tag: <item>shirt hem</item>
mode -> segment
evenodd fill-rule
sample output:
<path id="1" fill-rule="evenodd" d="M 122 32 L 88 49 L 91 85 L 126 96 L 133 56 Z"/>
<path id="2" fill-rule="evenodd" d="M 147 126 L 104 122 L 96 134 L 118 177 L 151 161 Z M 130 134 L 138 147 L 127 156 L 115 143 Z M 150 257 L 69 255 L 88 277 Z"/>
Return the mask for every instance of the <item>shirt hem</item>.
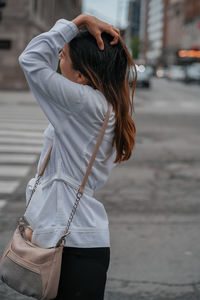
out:
<path id="1" fill-rule="evenodd" d="M 100 228 L 97 229 L 92 231 L 79 230 L 75 231 L 69 229 L 70 233 L 65 239 L 64 246 L 66 246 L 88 248 L 93 247 L 91 248 L 100 247 L 110 247 L 110 235 L 109 228 L 99 229 Z M 33 231 L 32 242 L 39 246 L 44 248 L 48 248 L 55 247 L 58 241 L 62 236 L 65 232 L 65 228 L 55 228 L 55 230 L 48 230 L 45 232 L 41 229 L 36 229 Z"/>

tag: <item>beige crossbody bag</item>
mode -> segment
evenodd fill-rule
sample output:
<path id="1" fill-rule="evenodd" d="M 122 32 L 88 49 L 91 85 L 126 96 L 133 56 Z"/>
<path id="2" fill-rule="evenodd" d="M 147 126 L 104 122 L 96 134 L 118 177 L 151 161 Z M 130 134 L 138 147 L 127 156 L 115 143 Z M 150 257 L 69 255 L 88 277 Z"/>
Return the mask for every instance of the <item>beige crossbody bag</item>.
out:
<path id="1" fill-rule="evenodd" d="M 69 228 L 84 190 L 87 179 L 96 155 L 104 135 L 109 118 L 110 112 L 110 104 L 108 104 L 108 108 L 102 128 L 97 140 L 94 150 L 81 184 L 76 195 L 76 200 L 73 206 L 66 228 L 65 234 L 60 238 L 55 247 L 51 248 L 42 248 L 26 239 L 25 232 L 25 224 L 26 224 L 24 216 L 19 219 L 19 223 L 8 245 L 4 251 L 3 255 L 0 261 L 0 279 L 9 286 L 21 294 L 43 300 L 54 299 L 57 295 L 59 283 L 61 267 L 63 247 L 64 247 L 64 241 L 69 233 L 70 235 Z M 26 208 L 27 208 L 40 180 L 48 163 L 53 145 L 53 140 L 38 173 L 38 176 Z"/>

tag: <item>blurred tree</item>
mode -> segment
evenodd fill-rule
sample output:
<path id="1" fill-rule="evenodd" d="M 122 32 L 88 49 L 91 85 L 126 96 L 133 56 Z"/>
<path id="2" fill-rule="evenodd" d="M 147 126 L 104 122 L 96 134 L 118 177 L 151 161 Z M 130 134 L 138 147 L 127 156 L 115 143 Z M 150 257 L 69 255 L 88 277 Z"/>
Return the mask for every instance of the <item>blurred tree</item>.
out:
<path id="1" fill-rule="evenodd" d="M 139 54 L 139 38 L 138 36 L 134 36 L 131 38 L 130 47 L 132 51 L 132 55 L 134 59 L 137 59 Z"/>
<path id="2" fill-rule="evenodd" d="M 61 74 L 60 65 L 60 60 L 58 64 L 57 71 L 60 75 Z"/>

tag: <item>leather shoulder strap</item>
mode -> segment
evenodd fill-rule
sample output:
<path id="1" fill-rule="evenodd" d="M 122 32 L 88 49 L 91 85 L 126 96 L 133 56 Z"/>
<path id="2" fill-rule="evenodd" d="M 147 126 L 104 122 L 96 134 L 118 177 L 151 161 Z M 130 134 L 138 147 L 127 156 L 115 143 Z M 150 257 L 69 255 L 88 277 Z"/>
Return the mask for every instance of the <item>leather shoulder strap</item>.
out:
<path id="1" fill-rule="evenodd" d="M 90 172 L 94 161 L 100 145 L 102 141 L 104 135 L 108 122 L 110 114 L 110 102 L 108 105 L 108 109 L 106 114 L 102 128 L 100 132 L 92 155 L 89 163 L 85 174 L 82 181 L 81 185 L 78 192 L 82 194 Z"/>
<path id="2" fill-rule="evenodd" d="M 53 140 L 52 138 L 52 142 L 48 150 L 41 166 L 38 173 L 39 176 L 42 176 L 48 163 L 50 159 L 50 155 L 52 150 L 53 144 Z"/>

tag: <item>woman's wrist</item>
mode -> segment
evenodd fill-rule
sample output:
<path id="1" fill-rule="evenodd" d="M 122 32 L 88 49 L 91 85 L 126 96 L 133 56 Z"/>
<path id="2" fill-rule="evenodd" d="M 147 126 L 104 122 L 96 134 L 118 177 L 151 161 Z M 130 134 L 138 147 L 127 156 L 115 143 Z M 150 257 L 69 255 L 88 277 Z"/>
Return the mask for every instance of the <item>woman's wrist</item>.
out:
<path id="1" fill-rule="evenodd" d="M 87 24 L 87 22 L 88 16 L 84 14 L 82 14 L 78 16 L 74 19 L 72 21 L 77 27 L 79 30 Z"/>

